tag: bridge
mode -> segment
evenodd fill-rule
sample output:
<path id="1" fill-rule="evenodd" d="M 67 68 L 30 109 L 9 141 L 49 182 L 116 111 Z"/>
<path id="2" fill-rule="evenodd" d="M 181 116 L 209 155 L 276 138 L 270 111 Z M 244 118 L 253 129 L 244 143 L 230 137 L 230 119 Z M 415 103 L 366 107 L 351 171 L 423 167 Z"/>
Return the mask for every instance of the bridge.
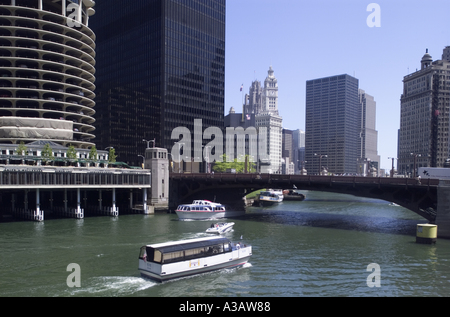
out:
<path id="1" fill-rule="evenodd" d="M 229 203 L 234 208 L 240 208 L 244 206 L 243 196 L 253 191 L 266 188 L 309 190 L 339 193 L 384 200 L 395 203 L 420 215 L 431 223 L 437 223 L 440 228 L 441 236 L 450 236 L 450 185 L 441 180 L 435 179 L 389 178 L 346 176 L 283 175 L 279 174 L 236 174 L 170 173 L 170 208 L 174 209 L 178 204 L 190 202 L 195 199 L 206 199 Z"/>

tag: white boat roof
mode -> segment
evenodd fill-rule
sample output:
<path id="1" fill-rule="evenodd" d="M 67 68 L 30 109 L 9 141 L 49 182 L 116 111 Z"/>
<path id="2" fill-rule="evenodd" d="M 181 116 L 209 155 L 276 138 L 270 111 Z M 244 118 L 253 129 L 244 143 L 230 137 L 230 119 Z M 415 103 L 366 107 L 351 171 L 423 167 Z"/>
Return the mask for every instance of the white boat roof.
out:
<path id="1" fill-rule="evenodd" d="M 186 244 L 191 243 L 206 241 L 213 240 L 218 240 L 218 238 L 216 237 L 207 237 L 205 238 L 190 239 L 186 240 L 172 241 L 163 243 L 147 245 L 147 247 L 155 248 L 155 249 L 169 246 Z"/>
<path id="2" fill-rule="evenodd" d="M 182 204 L 182 206 L 202 205 L 203 206 L 220 206 L 223 204 L 219 203 L 213 202 L 206 200 L 194 200 L 192 204 Z"/>

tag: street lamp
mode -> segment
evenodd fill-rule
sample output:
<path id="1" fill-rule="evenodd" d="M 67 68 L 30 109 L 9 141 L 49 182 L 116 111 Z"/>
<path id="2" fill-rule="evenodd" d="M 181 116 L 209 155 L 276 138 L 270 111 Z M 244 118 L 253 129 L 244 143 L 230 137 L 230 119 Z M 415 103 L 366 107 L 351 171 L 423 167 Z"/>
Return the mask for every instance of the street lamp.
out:
<path id="1" fill-rule="evenodd" d="M 325 155 L 314 153 L 314 156 L 319 156 L 319 177 L 321 174 L 321 165 L 322 157 L 326 158 L 329 156 Z"/>
<path id="2" fill-rule="evenodd" d="M 145 157 L 141 155 L 137 155 L 137 156 L 142 158 L 143 160 L 142 167 L 144 170 L 145 164 Z"/>
<path id="3" fill-rule="evenodd" d="M 392 167 L 390 173 L 390 177 L 393 177 L 394 175 L 394 160 L 395 160 L 397 159 L 398 161 L 398 158 L 390 157 L 387 158 L 392 160 Z"/>
<path id="4" fill-rule="evenodd" d="M 414 165 L 413 174 L 413 178 L 417 177 L 416 176 L 416 165 L 417 157 L 421 157 L 421 154 L 419 154 L 411 153 L 411 156 L 414 156 Z"/>
<path id="5" fill-rule="evenodd" d="M 144 139 L 141 141 L 146 142 L 147 142 L 147 148 L 150 148 L 149 144 L 151 143 L 149 142 L 153 142 L 153 149 L 155 146 L 155 139 L 156 141 L 155 137 L 153 140 L 148 140 Z"/>

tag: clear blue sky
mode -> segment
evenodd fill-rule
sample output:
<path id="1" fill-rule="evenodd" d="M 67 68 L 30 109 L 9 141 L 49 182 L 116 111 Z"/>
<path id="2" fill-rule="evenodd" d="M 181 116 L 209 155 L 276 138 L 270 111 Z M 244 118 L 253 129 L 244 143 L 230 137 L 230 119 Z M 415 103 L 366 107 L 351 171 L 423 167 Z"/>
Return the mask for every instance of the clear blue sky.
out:
<path id="1" fill-rule="evenodd" d="M 441 58 L 443 47 L 450 45 L 450 0 L 384 0 L 380 1 L 346 0 L 308 1 L 298 0 L 227 0 L 225 115 L 232 106 L 240 113 L 242 107 L 242 94 L 239 90 L 243 83 L 246 94 L 253 79 L 264 81 L 271 64 L 279 83 L 279 111 L 283 119 L 283 127 L 287 129 L 305 129 L 305 86 L 307 80 L 346 73 L 359 79 L 359 87 L 374 96 L 377 106 L 378 153 L 381 157 L 381 168 L 390 168 L 391 161 L 387 157 L 397 155 L 397 133 L 400 123 L 400 97 L 403 89 L 402 82 L 404 76 L 420 68 L 420 61 L 427 48 L 434 61 Z M 381 27 L 368 27 L 366 20 L 371 13 L 366 10 L 369 3 L 377 3 L 380 8 Z"/>

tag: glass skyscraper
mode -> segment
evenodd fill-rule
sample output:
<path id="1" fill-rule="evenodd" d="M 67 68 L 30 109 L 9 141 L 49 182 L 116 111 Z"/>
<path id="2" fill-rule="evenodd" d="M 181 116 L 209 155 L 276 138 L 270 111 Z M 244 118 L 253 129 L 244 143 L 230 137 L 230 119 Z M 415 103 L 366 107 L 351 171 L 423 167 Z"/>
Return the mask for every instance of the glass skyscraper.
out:
<path id="1" fill-rule="evenodd" d="M 147 143 L 142 140 L 155 140 L 155 146 L 171 149 L 176 140 L 171 140 L 172 129 L 181 126 L 186 127 L 194 133 L 194 119 L 202 119 L 203 127 L 216 126 L 223 129 L 224 119 L 225 41 L 225 0 L 140 0 L 129 2 L 121 0 L 110 0 L 96 2 L 97 15 L 90 25 L 97 37 L 96 110 L 96 141 L 99 149 L 114 146 L 119 160 L 138 165 L 141 161 L 137 155 L 144 153 Z"/>
<path id="2" fill-rule="evenodd" d="M 356 161 L 361 155 L 361 142 L 360 138 L 361 126 L 361 108 L 358 97 L 358 79 L 345 74 L 329 77 L 306 81 L 306 124 L 305 128 L 306 167 L 308 174 L 318 174 L 320 169 L 324 168 L 331 173 L 356 173 Z"/>

